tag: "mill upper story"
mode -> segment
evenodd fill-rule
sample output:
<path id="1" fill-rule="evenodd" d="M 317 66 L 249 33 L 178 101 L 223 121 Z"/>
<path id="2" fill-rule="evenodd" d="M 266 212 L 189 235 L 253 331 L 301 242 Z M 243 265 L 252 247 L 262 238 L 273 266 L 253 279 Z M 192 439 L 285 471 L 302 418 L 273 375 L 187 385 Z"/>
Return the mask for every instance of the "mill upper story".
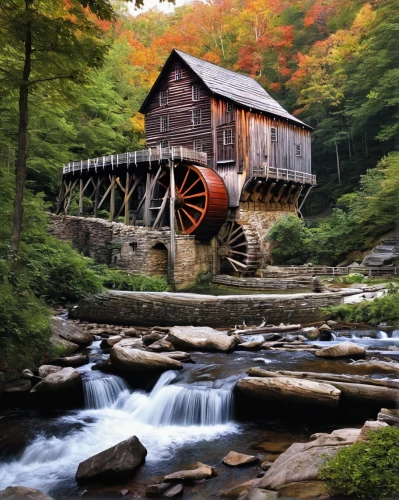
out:
<path id="1" fill-rule="evenodd" d="M 175 49 L 170 55 L 140 110 L 145 116 L 145 128 L 147 144 L 149 148 L 180 146 L 207 153 L 208 166 L 222 175 L 230 194 L 230 206 L 237 205 L 244 184 L 254 177 L 266 177 L 269 170 L 290 171 L 290 181 L 294 172 L 305 183 L 313 183 L 311 173 L 311 128 L 288 112 L 276 101 L 252 78 L 223 68 Z"/>

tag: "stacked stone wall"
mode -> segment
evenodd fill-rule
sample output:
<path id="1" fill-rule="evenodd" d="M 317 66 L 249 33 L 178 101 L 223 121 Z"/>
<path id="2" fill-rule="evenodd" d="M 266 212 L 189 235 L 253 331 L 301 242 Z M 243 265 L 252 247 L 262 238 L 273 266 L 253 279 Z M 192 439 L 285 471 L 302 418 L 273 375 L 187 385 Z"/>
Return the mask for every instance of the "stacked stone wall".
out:
<path id="1" fill-rule="evenodd" d="M 121 223 L 113 223 L 101 219 L 67 216 L 51 216 L 51 232 L 59 239 L 72 242 L 73 246 L 85 255 L 89 256 L 99 263 L 103 263 L 131 274 L 152 276 L 153 275 L 166 275 L 168 271 L 168 264 L 170 244 L 170 232 L 169 228 L 154 229 L 140 226 L 127 226 Z M 210 244 L 196 242 L 194 236 L 182 235 L 176 235 L 175 282 L 178 288 L 193 284 L 198 273 L 202 270 L 210 270 L 212 265 L 212 248 Z"/>

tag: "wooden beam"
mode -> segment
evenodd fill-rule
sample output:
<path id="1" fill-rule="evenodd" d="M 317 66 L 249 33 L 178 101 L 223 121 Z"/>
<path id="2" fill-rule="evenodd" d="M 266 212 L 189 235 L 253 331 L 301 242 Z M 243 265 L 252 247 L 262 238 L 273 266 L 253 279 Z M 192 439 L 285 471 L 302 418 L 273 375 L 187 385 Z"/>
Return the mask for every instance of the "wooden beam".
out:
<path id="1" fill-rule="evenodd" d="M 167 202 L 168 200 L 170 189 L 171 188 L 168 188 L 163 198 L 162 203 L 156 218 L 152 227 L 155 228 L 157 227 L 160 222 L 165 211 Z"/>
<path id="2" fill-rule="evenodd" d="M 145 226 L 150 226 L 151 224 L 151 213 L 150 209 L 151 199 L 151 188 L 152 184 L 151 173 L 147 172 L 146 186 L 145 197 L 144 214 L 144 218 L 143 216 Z"/>
<path id="3" fill-rule="evenodd" d="M 111 190 L 115 182 L 115 180 L 113 179 L 111 179 L 111 182 L 105 193 L 102 198 L 100 202 L 99 203 L 97 208 L 99 209 L 102 205 L 106 198 L 108 194 Z M 115 177 L 114 175 L 113 178 Z"/>
<path id="4" fill-rule="evenodd" d="M 110 211 L 109 220 L 112 222 L 114 220 L 115 210 L 115 192 L 116 180 L 116 176 L 114 175 L 112 175 L 111 182 L 110 201 Z"/>
<path id="5" fill-rule="evenodd" d="M 125 225 L 129 225 L 129 210 L 130 204 L 129 202 L 131 193 L 129 197 L 130 179 L 130 175 L 128 171 L 127 170 L 126 174 L 125 195 L 123 204 L 121 208 L 124 206 L 125 210 L 125 214 L 124 221 Z"/>
<path id="6" fill-rule="evenodd" d="M 83 215 L 83 178 L 80 178 L 79 181 L 79 206 L 78 215 L 81 216 Z"/>
<path id="7" fill-rule="evenodd" d="M 174 162 L 169 160 L 170 178 L 170 245 L 168 265 L 168 279 L 170 286 L 171 284 L 173 288 L 175 284 L 175 255 L 176 251 L 175 236 L 175 175 L 174 171 L 175 167 Z"/>
<path id="8" fill-rule="evenodd" d="M 94 199 L 94 216 L 96 219 L 98 215 L 99 199 L 100 187 L 104 179 L 104 177 L 99 177 L 97 181 L 97 185 L 95 185 L 95 189 L 93 192 L 95 198 Z"/>
<path id="9" fill-rule="evenodd" d="M 67 215 L 67 214 L 71 201 L 73 190 L 76 185 L 78 181 L 78 179 L 74 180 L 76 181 L 71 181 L 70 184 L 68 192 L 69 193 L 68 197 L 65 198 L 64 209 L 65 214 Z"/>

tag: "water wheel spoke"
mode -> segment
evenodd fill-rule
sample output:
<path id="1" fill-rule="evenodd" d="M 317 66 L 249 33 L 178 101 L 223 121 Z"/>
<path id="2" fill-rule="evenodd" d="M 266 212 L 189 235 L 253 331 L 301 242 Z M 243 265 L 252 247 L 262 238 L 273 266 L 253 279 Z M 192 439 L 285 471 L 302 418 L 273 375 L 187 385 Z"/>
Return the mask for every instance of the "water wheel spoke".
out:
<path id="1" fill-rule="evenodd" d="M 183 223 L 181 212 L 179 209 L 177 212 L 181 227 L 181 231 L 184 233 L 186 229 Z"/>
<path id="2" fill-rule="evenodd" d="M 231 232 L 229 236 L 230 236 L 230 239 L 238 232 L 243 229 L 240 227 L 242 226 L 238 226 L 235 230 Z"/>
<path id="3" fill-rule="evenodd" d="M 187 179 L 190 172 L 190 169 L 188 168 L 183 181 L 181 185 L 178 189 L 180 193 L 181 193 L 183 189 Z"/>
<path id="4" fill-rule="evenodd" d="M 167 190 L 168 188 L 168 186 L 163 183 L 158 179 L 157 182 L 159 184 Z"/>
<path id="5" fill-rule="evenodd" d="M 201 192 L 201 193 L 189 195 L 184 197 L 185 199 L 197 197 L 202 196 L 206 196 L 207 193 L 205 192 Z"/>
<path id="6" fill-rule="evenodd" d="M 230 263 L 235 271 L 239 272 L 239 271 L 234 264 L 228 256 L 227 259 Z"/>
<path id="7" fill-rule="evenodd" d="M 245 241 L 240 243 L 239 243 L 235 245 L 231 246 L 231 248 L 238 248 L 242 246 L 247 246 L 247 242 Z"/>
<path id="8" fill-rule="evenodd" d="M 196 225 L 197 223 L 197 221 L 183 208 L 181 209 L 183 212 L 192 223 L 192 225 Z"/>
<path id="9" fill-rule="evenodd" d="M 240 233 L 232 239 L 228 241 L 229 246 L 230 245 L 236 241 L 243 236 L 242 233 Z"/>
<path id="10" fill-rule="evenodd" d="M 185 191 L 181 193 L 183 197 L 184 195 L 185 197 L 186 193 L 188 193 L 201 179 L 199 176 L 195 182 L 194 180 L 194 183 L 190 185 L 190 187 Z"/>
<path id="11" fill-rule="evenodd" d="M 247 268 L 247 265 L 242 263 L 237 260 L 230 258 L 232 257 L 227 257 L 227 259 L 231 262 L 229 263 L 233 263 L 233 262 L 238 265 L 244 268 Z"/>
<path id="12" fill-rule="evenodd" d="M 206 212 L 205 211 L 204 209 L 195 205 L 189 204 L 190 203 L 185 203 L 185 206 L 187 206 L 202 213 Z"/>
<path id="13" fill-rule="evenodd" d="M 251 256 L 247 253 L 242 252 L 233 250 L 230 250 L 230 253 L 235 254 L 241 255 L 246 257 L 250 257 Z"/>

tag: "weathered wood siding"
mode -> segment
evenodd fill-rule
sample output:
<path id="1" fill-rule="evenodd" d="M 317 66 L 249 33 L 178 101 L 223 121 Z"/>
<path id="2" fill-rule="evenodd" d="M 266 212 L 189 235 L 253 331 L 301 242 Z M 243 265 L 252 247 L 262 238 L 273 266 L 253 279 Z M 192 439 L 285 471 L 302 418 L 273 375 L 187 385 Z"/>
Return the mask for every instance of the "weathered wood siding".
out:
<path id="1" fill-rule="evenodd" d="M 171 65 L 170 70 L 158 83 L 154 96 L 145 113 L 145 127 L 147 147 L 158 147 L 162 141 L 168 141 L 170 146 L 182 146 L 194 150 L 194 140 L 202 140 L 202 151 L 206 152 L 210 161 L 213 155 L 210 104 L 211 99 L 208 91 L 197 76 L 182 64 L 177 62 Z M 193 109 L 201 109 L 201 125 L 194 126 L 192 120 L 192 113 Z M 160 120 L 163 115 L 169 115 L 169 131 L 161 133 Z M 192 85 L 200 85 L 199 101 L 192 101 Z M 168 102 L 164 105 L 160 105 L 159 91 L 168 90 Z M 175 80 L 175 66 L 181 67 L 181 79 Z"/>

